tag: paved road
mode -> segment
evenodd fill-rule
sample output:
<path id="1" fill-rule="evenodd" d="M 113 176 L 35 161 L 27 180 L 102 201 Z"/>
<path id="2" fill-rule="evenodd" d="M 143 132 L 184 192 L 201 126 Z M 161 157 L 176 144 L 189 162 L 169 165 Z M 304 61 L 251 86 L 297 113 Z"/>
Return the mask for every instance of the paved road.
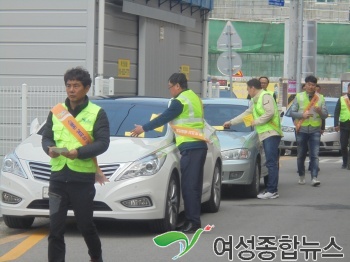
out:
<path id="1" fill-rule="evenodd" d="M 221 208 L 217 214 L 202 214 L 202 227 L 208 224 L 216 226 L 210 231 L 203 232 L 190 251 L 176 261 L 199 261 L 203 262 L 222 261 L 249 261 L 238 256 L 254 254 L 255 258 L 251 261 L 263 261 L 256 257 L 265 255 L 265 261 L 288 261 L 281 257 L 282 248 L 263 254 L 257 245 L 250 251 L 242 252 L 244 244 L 251 248 L 250 240 L 255 239 L 258 243 L 264 238 L 271 241 L 270 247 L 274 247 L 273 243 L 285 240 L 293 240 L 293 235 L 300 243 L 296 247 L 296 253 L 290 252 L 289 257 L 297 256 L 296 261 L 313 261 L 312 255 L 316 255 L 317 261 L 331 261 L 350 262 L 350 235 L 349 231 L 350 205 L 350 171 L 341 169 L 341 160 L 339 156 L 323 155 L 320 162 L 321 171 L 319 177 L 322 185 L 316 188 L 311 186 L 309 178 L 306 185 L 297 185 L 296 158 L 292 156 L 281 157 L 281 165 L 279 189 L 280 198 L 272 200 L 246 199 L 241 197 L 233 192 L 223 198 Z M 173 261 L 172 257 L 178 254 L 180 245 L 176 243 L 164 248 L 157 247 L 152 240 L 156 235 L 149 231 L 146 223 L 108 221 L 102 222 L 98 221 L 97 224 L 103 244 L 104 261 L 139 261 Z M 34 261 L 46 261 L 47 245 L 47 229 L 49 220 L 37 218 L 34 227 L 31 231 L 25 231 L 9 229 L 0 221 L 0 261 L 17 261 L 21 262 Z M 69 220 L 67 224 L 66 241 L 67 249 L 66 262 L 89 261 L 86 248 L 73 220 Z M 321 258 L 332 253 L 346 256 L 343 258 Z M 225 246 L 229 251 L 223 252 L 223 241 L 227 242 Z M 275 260 L 268 259 L 273 254 L 277 255 Z M 331 243 L 330 248 L 326 253 L 324 249 Z M 193 235 L 188 235 L 190 243 Z M 283 256 L 288 257 L 287 250 Z M 217 253 L 223 256 L 215 255 L 215 248 Z M 241 246 L 237 247 L 241 239 Z M 306 248 L 313 251 L 306 252 Z"/>

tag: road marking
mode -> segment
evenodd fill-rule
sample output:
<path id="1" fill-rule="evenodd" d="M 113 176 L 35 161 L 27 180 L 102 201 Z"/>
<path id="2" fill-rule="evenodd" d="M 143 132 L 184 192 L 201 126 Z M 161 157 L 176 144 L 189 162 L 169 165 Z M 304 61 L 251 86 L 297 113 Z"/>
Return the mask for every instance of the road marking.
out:
<path id="1" fill-rule="evenodd" d="M 16 240 L 24 238 L 30 235 L 30 233 L 28 232 L 24 233 L 14 235 L 0 239 L 0 245 L 1 245 L 11 242 L 16 241 Z"/>
<path id="2" fill-rule="evenodd" d="M 2 244 L 17 240 L 25 237 L 25 234 L 27 234 L 28 237 L 23 241 L 4 255 L 0 257 L 0 262 L 10 261 L 18 259 L 20 257 L 35 245 L 48 235 L 48 229 L 46 228 L 42 228 L 38 230 L 30 234 L 30 233 L 24 233 L 9 237 L 4 239 L 4 241 L 0 242 Z"/>

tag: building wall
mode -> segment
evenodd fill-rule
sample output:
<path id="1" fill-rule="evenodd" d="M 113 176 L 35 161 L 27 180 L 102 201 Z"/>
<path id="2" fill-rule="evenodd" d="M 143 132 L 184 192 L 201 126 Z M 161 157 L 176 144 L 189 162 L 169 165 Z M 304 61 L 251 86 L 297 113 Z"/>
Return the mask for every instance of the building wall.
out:
<path id="1" fill-rule="evenodd" d="M 93 27 L 94 17 L 94 2 L 87 0 L 64 0 L 56 1 L 34 0 L 29 1 L 23 0 L 0 0 L 0 7 L 1 12 L 0 19 L 0 85 L 5 85 L 9 86 L 18 85 L 25 83 L 29 85 L 63 85 L 63 81 L 62 76 L 67 69 L 76 66 L 83 66 L 92 72 L 93 66 L 93 48 L 94 32 Z"/>
<path id="2" fill-rule="evenodd" d="M 211 13 L 211 18 L 216 18 L 232 20 L 255 21 L 268 21 L 272 22 L 277 21 L 283 21 L 289 17 L 289 10 L 290 2 L 296 0 L 284 0 L 285 4 L 283 7 L 277 6 L 269 5 L 267 0 L 214 0 L 214 9 Z M 350 4 L 350 0 L 337 0 L 329 3 L 319 2 L 316 0 L 303 0 L 304 19 L 311 20 L 315 20 L 320 22 L 343 23 L 350 23 L 349 10 Z"/>
<path id="3" fill-rule="evenodd" d="M 138 17 L 131 14 L 123 13 L 122 8 L 122 3 L 110 2 L 106 2 L 105 9 L 104 51 L 104 73 L 103 71 L 104 78 L 108 78 L 112 77 L 115 78 L 114 85 L 114 94 L 124 96 L 133 95 L 137 94 L 137 87 L 138 83 L 137 79 L 138 73 Z M 130 60 L 130 77 L 126 78 L 118 78 L 118 59 L 126 59 Z M 95 76 L 97 72 L 97 56 L 96 54 L 95 67 Z M 97 55 L 97 39 L 96 37 L 95 52 Z M 98 35 L 98 28 L 96 22 L 96 35 Z"/>
<path id="4" fill-rule="evenodd" d="M 105 42 L 105 67 L 104 78 L 115 77 L 115 95 L 141 95 L 163 97 L 169 97 L 167 86 L 168 79 L 172 73 L 179 72 L 182 65 L 190 66 L 189 78 L 189 87 L 201 95 L 202 76 L 203 36 L 204 31 L 202 11 L 183 5 L 170 6 L 170 1 L 166 1 L 159 6 L 159 2 L 155 0 L 147 2 L 143 0 L 127 1 L 110 0 L 106 8 L 106 17 Z M 118 58 L 130 60 L 130 77 L 124 78 L 117 76 L 117 62 Z"/>

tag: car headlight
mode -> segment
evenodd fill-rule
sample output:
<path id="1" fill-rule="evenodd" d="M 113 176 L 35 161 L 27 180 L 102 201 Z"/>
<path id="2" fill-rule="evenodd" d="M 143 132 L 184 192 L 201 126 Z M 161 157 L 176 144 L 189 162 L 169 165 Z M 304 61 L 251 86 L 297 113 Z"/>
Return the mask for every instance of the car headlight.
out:
<path id="1" fill-rule="evenodd" d="M 129 166 L 125 171 L 116 178 L 116 181 L 121 180 L 128 179 L 136 177 L 145 176 L 150 176 L 156 174 L 160 169 L 164 163 L 166 158 L 166 154 L 163 152 L 158 152 L 151 155 L 145 157 L 136 161 Z"/>
<path id="2" fill-rule="evenodd" d="M 13 174 L 24 178 L 28 178 L 24 171 L 23 170 L 19 162 L 19 160 L 15 153 L 10 153 L 6 155 L 3 160 L 2 169 L 0 169 L 4 172 L 12 173 Z"/>
<path id="3" fill-rule="evenodd" d="M 281 128 L 282 132 L 294 132 L 294 127 L 286 126 L 282 126 Z"/>
<path id="4" fill-rule="evenodd" d="M 333 133 L 331 132 L 336 132 L 335 128 L 332 126 L 328 126 L 330 127 L 325 127 L 325 128 L 324 132 Z"/>
<path id="5" fill-rule="evenodd" d="M 221 151 L 221 153 L 223 160 L 234 160 L 245 159 L 249 159 L 251 153 L 248 149 L 244 148 L 240 149 L 235 149 L 223 151 Z"/>

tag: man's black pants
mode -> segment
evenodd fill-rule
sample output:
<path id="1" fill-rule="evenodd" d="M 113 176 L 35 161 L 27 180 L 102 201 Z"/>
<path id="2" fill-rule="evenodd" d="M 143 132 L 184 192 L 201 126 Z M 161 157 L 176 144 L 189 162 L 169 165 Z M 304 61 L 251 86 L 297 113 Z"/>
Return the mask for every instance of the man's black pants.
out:
<path id="1" fill-rule="evenodd" d="M 348 162 L 348 148 L 349 144 L 350 130 L 342 129 L 340 129 L 340 140 L 341 150 L 343 161 L 343 166 L 346 167 L 347 167 L 349 163 Z"/>
<path id="2" fill-rule="evenodd" d="M 54 181 L 50 181 L 49 192 L 50 220 L 50 231 L 48 239 L 48 262 L 61 262 L 65 261 L 65 244 L 64 239 L 66 216 L 67 218 L 68 205 L 71 204 L 74 212 L 78 227 L 83 236 L 88 248 L 90 257 L 98 258 L 102 255 L 101 244 L 96 228 L 93 221 L 93 201 L 96 191 L 93 183 L 79 183 L 75 182 L 67 183 Z"/>
<path id="3" fill-rule="evenodd" d="M 192 150 L 185 150 L 181 152 L 181 157 L 180 164 L 182 176 L 181 177 L 181 182 L 182 196 L 184 201 L 185 213 L 186 220 L 193 223 L 197 225 L 201 225 L 200 217 L 201 207 L 201 202 L 203 183 L 203 177 L 204 167 L 207 151 L 207 149 L 194 149 Z"/>

